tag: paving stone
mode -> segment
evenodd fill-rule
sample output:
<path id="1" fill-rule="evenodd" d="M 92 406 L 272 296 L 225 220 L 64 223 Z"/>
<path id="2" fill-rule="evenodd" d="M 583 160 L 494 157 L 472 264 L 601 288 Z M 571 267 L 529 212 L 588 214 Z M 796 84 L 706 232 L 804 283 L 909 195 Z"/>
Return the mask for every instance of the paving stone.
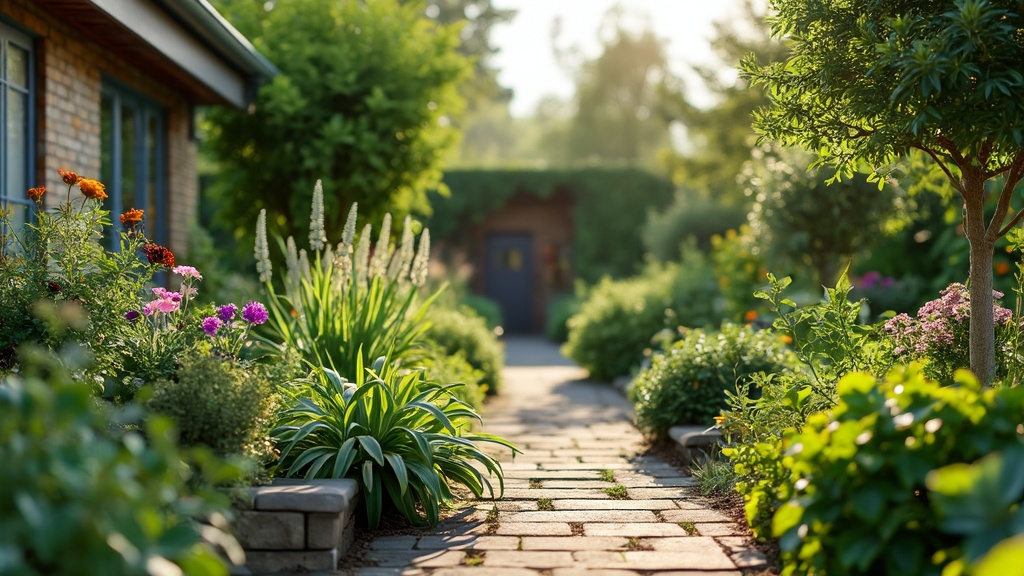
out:
<path id="1" fill-rule="evenodd" d="M 707 551 L 711 554 L 721 550 L 721 547 L 717 544 L 714 538 L 698 536 L 685 536 L 681 537 L 645 538 L 640 541 L 641 546 L 649 547 L 656 551 L 672 552 Z"/>
<path id="2" fill-rule="evenodd" d="M 496 550 L 487 552 L 483 562 L 486 567 L 521 567 L 539 569 L 547 569 L 574 566 L 573 553 L 569 551 L 507 551 Z"/>
<path id="3" fill-rule="evenodd" d="M 631 499 L 685 499 L 696 495 L 697 494 L 688 488 L 631 488 L 627 490 Z"/>
<path id="4" fill-rule="evenodd" d="M 506 536 L 569 536 L 573 534 L 568 523 L 549 523 L 531 522 L 529 523 L 503 523 L 499 524 L 496 534 Z"/>
<path id="5" fill-rule="evenodd" d="M 520 500 L 524 499 L 535 500 L 545 498 L 554 500 L 557 499 L 608 499 L 609 497 L 602 489 L 522 489 L 514 488 L 505 490 L 504 499 L 509 500 Z"/>
<path id="6" fill-rule="evenodd" d="M 677 507 L 676 503 L 670 500 L 617 500 L 613 499 L 597 500 L 570 499 L 568 500 L 553 500 L 552 504 L 555 510 L 673 510 Z"/>
<path id="7" fill-rule="evenodd" d="M 666 522 L 691 522 L 695 523 L 702 522 L 733 522 L 732 519 L 717 511 L 701 507 L 699 508 L 695 507 L 694 509 L 668 510 L 662 512 L 662 516 Z"/>
<path id="8" fill-rule="evenodd" d="M 572 568 L 558 568 L 551 571 L 551 576 L 639 576 L 638 572 L 626 570 L 600 569 Z"/>
<path id="9" fill-rule="evenodd" d="M 435 570 L 431 572 L 431 576 L 534 576 L 538 576 L 540 571 L 523 568 L 493 567 L 487 567 L 481 566 L 446 568 Z"/>
<path id="10" fill-rule="evenodd" d="M 707 510 L 709 505 L 701 500 L 693 499 L 691 500 L 675 500 L 671 501 L 680 509 L 685 510 Z"/>
<path id="11" fill-rule="evenodd" d="M 692 487 L 697 486 L 698 482 L 693 478 L 689 476 L 680 476 L 655 478 L 643 475 L 627 476 L 621 476 L 617 475 L 615 481 L 631 488 L 669 488 Z"/>
<path id="12" fill-rule="evenodd" d="M 473 546 L 474 550 L 482 551 L 495 550 L 517 550 L 520 546 L 520 536 L 503 536 L 483 535 L 478 536 Z"/>
<path id="13" fill-rule="evenodd" d="M 380 536 L 373 538 L 370 542 L 370 548 L 373 550 L 412 550 L 417 543 L 418 537 L 407 535 L 397 535 L 393 536 Z"/>
<path id="14" fill-rule="evenodd" d="M 593 523 L 583 525 L 586 536 L 612 536 L 635 537 L 664 536 L 686 536 L 686 531 L 676 524 L 656 523 Z"/>
<path id="15" fill-rule="evenodd" d="M 719 544 L 725 547 L 731 558 L 740 568 L 747 569 L 758 568 L 767 565 L 767 559 L 763 553 L 755 547 L 752 541 L 748 537 L 734 536 L 729 537 L 720 537 L 715 539 Z"/>
<path id="16" fill-rule="evenodd" d="M 696 523 L 694 524 L 698 532 L 704 536 L 733 536 L 741 534 L 740 529 L 733 521 L 728 522 L 712 523 Z"/>
<path id="17" fill-rule="evenodd" d="M 456 534 L 454 535 L 437 536 L 429 535 L 420 537 L 416 545 L 416 549 L 423 550 L 441 550 L 445 549 L 454 550 L 473 549 L 480 536 L 471 534 Z"/>
<path id="18" fill-rule="evenodd" d="M 597 479 L 591 480 L 580 480 L 545 480 L 542 486 L 546 489 L 596 489 L 603 490 L 620 482 L 616 481 L 611 482 Z"/>
<path id="19" fill-rule="evenodd" d="M 507 521 L 512 523 L 523 522 L 581 522 L 585 523 L 606 522 L 632 523 L 639 522 L 656 522 L 657 518 L 653 512 L 644 510 L 593 510 L 589 511 L 575 510 L 568 510 L 564 511 L 539 511 L 514 513 L 502 518 L 502 522 Z"/>
<path id="20" fill-rule="evenodd" d="M 627 538 L 606 536 L 602 537 L 590 536 L 573 536 L 569 537 L 522 537 L 522 550 L 558 550 L 571 551 L 594 550 L 613 550 L 625 547 L 629 542 Z"/>
<path id="21" fill-rule="evenodd" d="M 457 566 L 461 564 L 466 556 L 464 552 L 457 550 L 438 550 L 423 554 L 413 559 L 412 564 L 417 567 L 424 568 L 433 568 Z"/>
<path id="22" fill-rule="evenodd" d="M 535 478 L 544 480 L 553 479 L 572 479 L 595 480 L 599 479 L 599 470 L 517 470 L 515 471 L 506 471 L 505 476 L 506 482 L 511 478 Z"/>
<path id="23" fill-rule="evenodd" d="M 592 566 L 604 568 L 624 568 L 636 570 L 717 570 L 736 569 L 735 565 L 721 549 L 717 549 L 717 553 L 703 550 L 683 552 L 641 551 L 611 552 L 603 551 L 581 551 L 573 553 L 574 559 L 585 566 Z"/>

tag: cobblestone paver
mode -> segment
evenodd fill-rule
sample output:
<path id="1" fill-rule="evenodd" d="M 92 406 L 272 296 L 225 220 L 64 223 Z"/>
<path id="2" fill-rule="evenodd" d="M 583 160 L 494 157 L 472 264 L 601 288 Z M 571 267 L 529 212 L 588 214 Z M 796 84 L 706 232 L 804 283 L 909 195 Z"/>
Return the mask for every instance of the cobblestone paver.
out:
<path id="1" fill-rule="evenodd" d="M 655 573 L 659 576 L 708 574 L 736 576 L 764 565 L 764 557 L 742 537 L 727 517 L 706 507 L 697 495 L 693 479 L 655 457 L 638 455 L 643 446 L 641 434 L 633 427 L 631 405 L 611 386 L 585 381 L 585 373 L 560 356 L 555 346 L 534 339 L 510 339 L 507 343 L 507 365 L 502 394 L 487 406 L 483 430 L 511 439 L 523 452 L 512 460 L 509 452 L 498 453 L 505 469 L 506 489 L 502 501 L 478 501 L 432 529 L 414 535 L 384 536 L 373 539 L 357 565 L 343 566 L 351 575 L 368 576 L 630 576 Z"/>

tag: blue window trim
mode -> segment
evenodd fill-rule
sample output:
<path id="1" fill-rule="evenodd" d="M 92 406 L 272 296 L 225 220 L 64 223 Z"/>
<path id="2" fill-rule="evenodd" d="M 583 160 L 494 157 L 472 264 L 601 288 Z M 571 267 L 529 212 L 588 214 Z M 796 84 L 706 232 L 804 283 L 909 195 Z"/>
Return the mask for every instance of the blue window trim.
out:
<path id="1" fill-rule="evenodd" d="M 25 190 L 7 190 L 7 178 L 0 178 L 0 206 L 5 208 L 11 203 L 28 206 L 28 221 L 34 219 L 34 212 L 31 208 L 32 203 L 26 196 L 27 189 L 33 187 L 37 178 L 35 144 L 36 109 L 35 102 L 36 93 L 35 35 L 16 26 L 4 18 L 0 18 L 0 44 L 4 45 L 0 50 L 0 175 L 8 174 L 7 141 L 7 91 L 6 70 L 7 60 L 4 48 L 7 43 L 14 43 L 28 52 L 27 112 L 26 151 L 24 168 L 27 179 Z"/>
<path id="2" fill-rule="evenodd" d="M 150 166 L 146 141 L 146 134 L 151 120 L 156 119 L 155 127 L 153 157 L 155 193 L 154 201 L 158 212 L 153 215 L 145 204 L 134 207 L 146 209 L 145 221 L 147 239 L 158 244 L 166 245 L 169 225 L 167 196 L 166 161 L 167 148 L 166 135 L 166 110 L 160 104 L 113 78 L 104 76 L 102 80 L 101 94 L 103 98 L 108 98 L 111 106 L 111 143 L 101 141 L 101 147 L 110 145 L 111 149 L 111 174 L 102 174 L 109 198 L 113 228 L 110 241 L 110 249 L 118 250 L 119 236 L 123 229 L 118 216 L 122 207 L 125 192 L 121 178 L 113 176 L 123 174 L 123 144 L 121 137 L 122 110 L 127 107 L 133 109 L 140 120 L 135 125 L 135 139 L 134 169 L 136 188 L 133 192 L 136 199 L 147 198 L 146 186 L 150 179 Z"/>

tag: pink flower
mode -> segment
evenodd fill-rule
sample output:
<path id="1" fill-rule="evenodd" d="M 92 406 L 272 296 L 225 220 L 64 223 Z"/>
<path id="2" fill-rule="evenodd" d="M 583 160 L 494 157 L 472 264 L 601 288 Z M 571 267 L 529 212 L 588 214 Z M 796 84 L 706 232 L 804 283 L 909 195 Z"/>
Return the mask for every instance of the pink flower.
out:
<path id="1" fill-rule="evenodd" d="M 174 273 L 186 277 L 201 279 L 203 278 L 196 268 L 189 266 L 177 266 L 171 270 Z"/>

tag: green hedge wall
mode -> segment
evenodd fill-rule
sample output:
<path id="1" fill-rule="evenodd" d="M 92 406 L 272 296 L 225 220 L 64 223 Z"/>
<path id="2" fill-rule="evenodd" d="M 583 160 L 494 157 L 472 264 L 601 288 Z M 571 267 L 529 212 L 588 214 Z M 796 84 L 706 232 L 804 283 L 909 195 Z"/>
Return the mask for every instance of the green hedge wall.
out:
<path id="1" fill-rule="evenodd" d="M 571 170 L 452 170 L 445 173 L 444 182 L 451 193 L 449 198 L 435 192 L 430 197 L 434 213 L 428 223 L 435 238 L 458 241 L 462 232 L 472 225 L 480 223 L 487 215 L 503 207 L 507 200 L 519 192 L 546 199 L 562 189 L 575 198 L 574 219 L 575 224 L 574 267 L 577 277 L 593 284 L 603 276 L 624 277 L 637 273 L 643 261 L 644 251 L 641 231 L 646 221 L 648 210 L 664 210 L 673 199 L 673 186 L 668 179 L 637 169 L 616 169 L 588 168 Z"/>

